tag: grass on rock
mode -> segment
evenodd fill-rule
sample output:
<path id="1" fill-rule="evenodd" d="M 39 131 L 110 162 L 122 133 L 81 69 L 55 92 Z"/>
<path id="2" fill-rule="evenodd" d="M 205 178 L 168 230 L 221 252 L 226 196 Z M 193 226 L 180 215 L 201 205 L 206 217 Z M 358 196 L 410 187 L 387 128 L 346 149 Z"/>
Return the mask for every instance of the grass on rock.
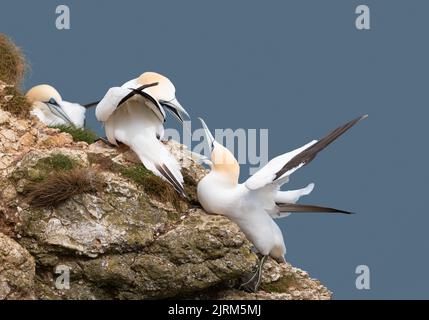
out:
<path id="1" fill-rule="evenodd" d="M 64 132 L 70 134 L 73 138 L 73 142 L 78 142 L 82 141 L 87 143 L 90 144 L 94 143 L 98 138 L 98 136 L 96 133 L 89 129 L 81 129 L 73 127 L 73 126 L 62 125 L 60 126 L 55 126 L 51 127 L 54 128 L 58 129 L 62 132 Z"/>

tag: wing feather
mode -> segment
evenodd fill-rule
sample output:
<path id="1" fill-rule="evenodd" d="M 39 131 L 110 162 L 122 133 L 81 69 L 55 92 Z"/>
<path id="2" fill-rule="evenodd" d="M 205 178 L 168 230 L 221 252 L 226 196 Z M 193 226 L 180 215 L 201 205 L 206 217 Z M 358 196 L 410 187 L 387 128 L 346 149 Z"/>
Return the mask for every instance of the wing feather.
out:
<path id="1" fill-rule="evenodd" d="M 367 117 L 366 115 L 355 119 L 336 129 L 319 141 L 315 140 L 304 146 L 291 152 L 282 155 L 272 160 L 264 167 L 254 175 L 247 180 L 245 184 L 250 190 L 254 190 L 265 187 L 268 184 L 272 184 L 274 183 L 280 186 L 286 182 L 287 182 L 290 175 L 300 168 L 311 162 L 317 155 L 320 152 L 359 122 Z"/>
<path id="2" fill-rule="evenodd" d="M 283 168 L 283 166 L 287 163 L 297 155 L 306 149 L 317 143 L 317 140 L 314 140 L 309 143 L 297 149 L 279 156 L 273 159 L 266 165 L 252 176 L 245 182 L 246 187 L 251 190 L 256 190 L 274 182 L 276 177 L 276 173 Z"/>

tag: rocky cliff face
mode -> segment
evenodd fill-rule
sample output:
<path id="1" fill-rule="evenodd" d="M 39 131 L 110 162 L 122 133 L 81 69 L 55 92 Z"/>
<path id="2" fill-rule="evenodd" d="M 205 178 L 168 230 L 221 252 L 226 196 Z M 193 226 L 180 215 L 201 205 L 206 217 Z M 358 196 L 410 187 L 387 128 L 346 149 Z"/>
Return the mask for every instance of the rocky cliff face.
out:
<path id="1" fill-rule="evenodd" d="M 177 197 L 164 183 L 145 170 L 130 150 L 124 147 L 112 148 L 100 142 L 89 145 L 83 142 L 74 142 L 70 135 L 44 126 L 35 119 L 19 119 L 2 109 L 0 100 L 0 299 L 160 299 L 164 298 L 265 299 L 329 299 L 332 295 L 319 281 L 311 279 L 307 273 L 289 265 L 280 265 L 271 260 L 265 265 L 263 283 L 260 293 L 251 294 L 235 289 L 257 266 L 257 256 L 251 251 L 251 245 L 235 224 L 222 217 L 206 214 L 199 205 L 195 193 L 196 184 L 206 171 L 194 161 L 192 154 L 174 142 L 167 143 L 173 154 L 181 157 L 187 192 L 190 196 L 186 201 Z M 92 188 L 91 179 L 84 180 L 90 186 L 78 185 L 76 191 L 55 205 L 46 204 L 40 190 L 53 181 L 52 177 L 59 174 L 73 174 L 77 171 L 97 180 L 97 186 Z M 62 270 L 70 270 L 70 288 L 56 285 Z"/>

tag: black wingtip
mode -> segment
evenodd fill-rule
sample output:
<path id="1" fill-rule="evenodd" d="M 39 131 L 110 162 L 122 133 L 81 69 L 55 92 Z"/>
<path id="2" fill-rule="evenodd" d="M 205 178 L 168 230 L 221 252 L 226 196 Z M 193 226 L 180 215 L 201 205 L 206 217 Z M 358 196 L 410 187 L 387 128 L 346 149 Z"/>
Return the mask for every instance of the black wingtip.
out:
<path id="1" fill-rule="evenodd" d="M 87 109 L 97 105 L 101 102 L 100 101 L 97 101 L 89 103 L 82 105 L 82 106 Z"/>
<path id="2" fill-rule="evenodd" d="M 167 166 L 163 165 L 156 165 L 157 170 L 161 173 L 164 178 L 169 182 L 178 193 L 186 199 L 187 199 L 186 193 L 183 187 L 177 180 L 171 172 Z"/>
<path id="3" fill-rule="evenodd" d="M 366 119 L 369 115 L 364 115 L 350 121 L 334 130 L 327 135 L 323 138 L 318 141 L 310 147 L 304 150 L 293 158 L 287 163 L 283 167 L 282 169 L 277 172 L 274 180 L 276 180 L 283 176 L 288 171 L 301 165 L 305 165 L 312 161 L 316 157 L 319 152 L 323 150 L 362 120 Z"/>
<path id="4" fill-rule="evenodd" d="M 318 206 L 314 205 L 303 204 L 283 203 L 277 203 L 277 206 L 280 211 L 281 212 L 302 213 L 334 213 L 351 215 L 354 214 L 353 212 L 342 210 L 337 209 L 329 207 Z"/>
<path id="5" fill-rule="evenodd" d="M 342 214 L 350 215 L 354 215 L 357 213 L 353 212 L 341 210 L 338 210 L 337 213 Z"/>

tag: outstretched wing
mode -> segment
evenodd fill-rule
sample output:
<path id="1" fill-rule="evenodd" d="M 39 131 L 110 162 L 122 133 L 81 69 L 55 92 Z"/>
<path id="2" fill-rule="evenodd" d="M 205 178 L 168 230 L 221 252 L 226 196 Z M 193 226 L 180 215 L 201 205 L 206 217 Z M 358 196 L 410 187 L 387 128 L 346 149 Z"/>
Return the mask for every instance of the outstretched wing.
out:
<path id="1" fill-rule="evenodd" d="M 296 168 L 307 164 L 313 160 L 317 155 L 317 154 L 328 146 L 356 124 L 367 117 L 367 115 L 360 117 L 355 119 L 336 129 L 330 133 L 322 139 L 313 145 L 297 155 L 287 163 L 284 166 L 280 171 L 276 173 L 276 177 L 275 180 L 280 179 L 285 175 L 288 175 L 288 173 Z"/>
<path id="2" fill-rule="evenodd" d="M 262 188 L 267 185 L 271 184 L 275 181 L 277 172 L 279 172 L 284 166 L 286 164 L 296 156 L 316 143 L 318 142 L 315 140 L 293 151 L 284 154 L 277 157 L 273 159 L 266 165 L 257 172 L 252 176 L 245 182 L 246 187 L 251 190 L 256 190 Z"/>
<path id="3" fill-rule="evenodd" d="M 254 175 L 247 180 L 245 184 L 251 190 L 255 190 L 274 183 L 281 185 L 288 181 L 288 177 L 298 169 L 312 161 L 317 155 L 321 151 L 360 121 L 368 117 L 365 115 L 349 122 L 333 131 L 319 141 L 313 141 L 306 145 L 298 149 L 280 156 L 274 159 Z"/>

